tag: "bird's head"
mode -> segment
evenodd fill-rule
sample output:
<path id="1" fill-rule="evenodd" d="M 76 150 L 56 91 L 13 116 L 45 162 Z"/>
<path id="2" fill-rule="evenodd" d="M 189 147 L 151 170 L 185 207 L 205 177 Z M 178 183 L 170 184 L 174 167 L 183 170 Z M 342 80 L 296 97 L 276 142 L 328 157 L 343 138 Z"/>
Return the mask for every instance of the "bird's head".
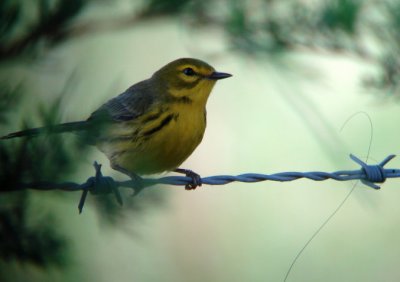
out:
<path id="1" fill-rule="evenodd" d="M 217 80 L 227 78 L 231 76 L 231 74 L 218 72 L 210 65 L 200 60 L 191 58 L 182 58 L 169 63 L 153 74 L 155 75 L 151 78 L 157 81 L 161 85 L 165 85 L 167 88 L 168 95 L 175 99 L 179 99 L 188 103 L 193 103 L 204 106 L 213 87 Z"/>

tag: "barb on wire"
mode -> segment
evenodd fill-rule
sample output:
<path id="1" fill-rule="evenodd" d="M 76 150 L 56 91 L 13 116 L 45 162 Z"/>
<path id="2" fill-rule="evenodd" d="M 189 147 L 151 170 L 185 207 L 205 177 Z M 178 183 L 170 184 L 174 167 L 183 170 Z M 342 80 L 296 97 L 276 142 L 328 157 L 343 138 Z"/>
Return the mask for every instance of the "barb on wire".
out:
<path id="1" fill-rule="evenodd" d="M 316 171 L 308 172 L 284 172 L 272 174 L 264 174 L 248 173 L 234 176 L 230 175 L 220 175 L 201 178 L 201 183 L 209 185 L 224 185 L 233 182 L 241 182 L 248 183 L 264 181 L 278 181 L 282 182 L 291 181 L 304 178 L 316 181 L 321 181 L 331 179 L 338 181 L 361 180 L 362 183 L 374 189 L 381 189 L 376 183 L 383 183 L 388 178 L 396 178 L 400 177 L 400 169 L 389 169 L 383 167 L 396 156 L 390 155 L 376 165 L 369 165 L 362 161 L 354 155 L 350 154 L 351 159 L 362 167 L 357 170 L 345 170 L 328 173 Z M 27 189 L 48 190 L 58 189 L 66 191 L 82 191 L 81 197 L 78 208 L 81 214 L 88 192 L 96 195 L 113 193 L 118 203 L 122 206 L 122 198 L 118 188 L 121 187 L 126 187 L 134 190 L 134 195 L 138 194 L 144 188 L 158 184 L 185 186 L 192 183 L 192 178 L 184 176 L 168 176 L 155 179 L 151 178 L 143 178 L 126 181 L 117 181 L 110 177 L 103 176 L 101 172 L 101 165 L 96 162 L 94 164 L 96 172 L 95 176 L 88 179 L 85 183 L 79 184 L 71 182 L 57 183 L 45 182 L 27 183 L 23 183 L 16 189 L 3 189 L 0 191 L 11 191 Z"/>

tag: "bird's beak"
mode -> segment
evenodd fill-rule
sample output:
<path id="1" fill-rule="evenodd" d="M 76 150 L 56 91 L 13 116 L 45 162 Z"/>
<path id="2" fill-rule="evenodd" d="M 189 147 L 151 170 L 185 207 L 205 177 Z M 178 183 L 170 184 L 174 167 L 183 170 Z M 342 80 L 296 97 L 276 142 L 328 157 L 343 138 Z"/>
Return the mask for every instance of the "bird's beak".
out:
<path id="1" fill-rule="evenodd" d="M 213 72 L 212 74 L 207 77 L 208 78 L 214 80 L 224 79 L 232 76 L 232 75 L 228 73 L 218 72 Z"/>

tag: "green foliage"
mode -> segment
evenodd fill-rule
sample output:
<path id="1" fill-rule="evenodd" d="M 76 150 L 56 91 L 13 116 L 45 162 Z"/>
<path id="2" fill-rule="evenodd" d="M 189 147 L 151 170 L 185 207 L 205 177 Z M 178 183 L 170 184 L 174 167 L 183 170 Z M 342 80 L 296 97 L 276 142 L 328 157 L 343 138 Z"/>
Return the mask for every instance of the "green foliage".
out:
<path id="1" fill-rule="evenodd" d="M 322 8 L 321 13 L 321 25 L 329 29 L 334 30 L 339 29 L 351 34 L 355 32 L 355 28 L 358 21 L 359 21 L 358 17 L 360 13 L 362 6 L 360 1 L 356 0 L 336 0 L 332 1 L 327 1 L 326 5 Z"/>
<path id="2" fill-rule="evenodd" d="M 20 101 L 21 99 L 22 89 L 22 85 L 13 88 L 9 86 L 4 83 L 0 83 L 0 125 L 5 124 L 8 120 L 7 115 L 10 110 L 10 109 L 15 108 Z"/>
<path id="3" fill-rule="evenodd" d="M 12 0 L 4 0 L 0 1 L 0 41 L 4 42 L 10 34 L 19 21 L 21 16 L 21 10 L 19 6 Z"/>
<path id="4" fill-rule="evenodd" d="M 283 25 L 280 24 L 280 19 L 271 14 L 274 5 L 273 1 L 260 4 L 260 9 L 265 11 L 262 17 L 251 17 L 252 11 L 244 1 L 231 1 L 226 19 L 224 19 L 224 24 L 226 32 L 228 33 L 230 42 L 235 49 L 248 53 L 267 52 L 275 53 L 284 49 L 287 43 L 285 38 L 283 36 Z"/>
<path id="5" fill-rule="evenodd" d="M 147 188 L 137 196 L 132 197 L 133 194 L 128 195 L 125 193 L 123 199 L 123 207 L 121 208 L 116 202 L 115 198 L 112 194 L 93 197 L 96 208 L 102 223 L 106 226 L 111 225 L 124 230 L 130 231 L 134 229 L 134 225 L 129 227 L 125 226 L 125 220 L 131 216 L 138 217 L 150 207 L 154 209 L 155 207 L 160 208 L 165 207 L 166 203 L 165 198 L 165 194 L 161 191 L 153 191 L 150 186 L 149 188 Z"/>
<path id="6" fill-rule="evenodd" d="M 0 39 L 2 42 L 0 46 L 0 60 L 5 60 L 25 52 L 34 50 L 43 40 L 52 43 L 58 42 L 65 37 L 65 27 L 82 11 L 88 0 L 76 0 L 72 1 L 66 0 L 39 0 L 31 1 L 29 5 L 36 5 L 38 12 L 32 23 L 28 22 L 21 16 L 26 8 L 23 1 L 17 2 L 10 0 L 5 0 L 0 2 Z M 26 25 L 29 25 L 29 31 L 22 35 L 13 33 L 17 28 L 22 29 L 26 28 Z"/>
<path id="7" fill-rule="evenodd" d="M 10 194 L 2 194 L 0 200 L 0 258 L 6 261 L 13 259 L 26 263 L 32 263 L 41 267 L 47 267 L 51 265 L 61 266 L 65 265 L 66 239 L 58 233 L 50 215 L 45 216 L 32 225 L 30 221 L 35 216 L 29 213 L 29 193 L 24 190 Z M 26 139 L 15 142 L 0 142 L 0 176 L 1 190 L 19 190 L 19 184 L 24 181 L 36 181 L 43 178 L 52 179 L 57 179 L 73 166 L 69 158 L 66 150 L 62 145 L 62 141 L 58 139 L 51 140 L 52 146 L 47 142 L 35 141 Z M 0 93 L 0 123 L 4 124 L 7 120 L 7 115 L 18 103 L 23 93 L 22 86 L 14 89 L 2 85 Z M 50 111 L 44 111 L 44 119 L 55 114 Z"/>
<path id="8" fill-rule="evenodd" d="M 200 28 L 210 28 L 214 27 L 222 30 L 226 33 L 230 49 L 248 54 L 266 54 L 275 56 L 294 50 L 322 50 L 334 53 L 340 52 L 355 55 L 374 63 L 380 68 L 380 74 L 376 75 L 365 80 L 365 86 L 377 88 L 383 93 L 399 96 L 400 80 L 398 75 L 400 68 L 399 54 L 400 50 L 400 2 L 388 0 L 381 1 L 339 0 L 314 2 L 300 1 L 280 1 L 276 0 L 254 1 L 222 0 L 211 2 L 206 1 L 201 9 L 193 9 L 193 3 L 183 9 L 183 4 L 175 6 L 174 12 L 184 16 L 180 18 L 197 25 L 182 25 L 188 28 L 192 28 L 193 32 Z M 170 4 L 172 9 L 174 1 L 165 1 L 165 5 Z M 371 46 L 365 42 L 375 42 Z M 219 12 L 214 12 L 218 8 Z M 375 52 L 378 47 L 379 52 Z"/>
<path id="9" fill-rule="evenodd" d="M 145 6 L 143 10 L 144 12 L 143 14 L 148 16 L 159 15 L 174 15 L 179 13 L 183 11 L 185 7 L 187 7 L 194 0 L 171 0 L 167 1 L 163 0 L 150 0 L 145 2 Z"/>
<path id="10" fill-rule="evenodd" d="M 144 0 L 137 14 L 131 14 L 136 20 L 124 21 L 128 24 L 161 16 L 179 17 L 184 22 L 183 26 L 195 31 L 200 28 L 217 27 L 225 32 L 231 49 L 249 54 L 269 54 L 276 55 L 296 49 L 316 48 L 332 52 L 348 52 L 375 63 L 382 70 L 378 75 L 368 78 L 365 85 L 379 89 L 384 93 L 397 95 L 400 82 L 395 74 L 400 68 L 399 56 L 400 44 L 400 5 L 398 1 L 385 0 L 381 1 L 339 0 L 315 2 L 299 1 L 280 1 L 276 0 L 252 1 L 224 0 L 214 1 Z M 23 7 L 22 2 L 15 2 L 11 0 L 5 0 L 0 3 L 0 61 L 30 51 L 33 55 L 36 48 L 44 45 L 38 43 L 58 43 L 74 34 L 69 25 L 85 6 L 88 0 L 36 0 L 32 2 L 38 7 L 38 14 L 28 33 L 21 38 L 15 38 L 12 32 L 23 24 L 22 13 Z M 370 50 L 369 46 L 363 44 L 362 37 L 367 34 L 378 45 L 379 51 Z"/>
<path id="11" fill-rule="evenodd" d="M 227 33 L 228 33 L 230 38 L 232 39 L 232 43 L 242 49 L 245 50 L 251 49 L 254 43 L 250 36 L 251 35 L 250 28 L 248 21 L 245 14 L 244 6 L 243 2 L 239 1 L 235 1 L 232 5 L 229 10 L 229 16 L 225 24 Z"/>
<path id="12" fill-rule="evenodd" d="M 64 266 L 66 262 L 66 257 L 65 253 L 67 245 L 66 239 L 60 235 L 55 226 L 55 222 L 51 216 L 47 215 L 34 224 L 30 223 L 28 219 L 32 218 L 28 213 L 28 192 L 21 192 L 21 193 L 3 196 L 2 194 L 0 209 L 0 256 L 4 261 L 17 260 L 23 263 L 32 263 L 39 267 L 58 266 Z"/>
<path id="13" fill-rule="evenodd" d="M 43 134 L 37 137 L 26 138 L 22 138 L 18 140 L 2 140 L 0 143 L 0 162 L 2 169 L 0 172 L 0 179 L 3 189 L 13 187 L 17 188 L 22 182 L 56 181 L 61 179 L 73 172 L 77 165 L 78 155 L 82 157 L 84 152 L 81 145 L 72 138 L 65 137 L 59 134 Z M 40 116 L 44 125 L 50 127 L 59 121 L 58 115 L 61 105 L 60 98 L 53 103 L 45 107 L 39 107 L 40 111 Z M 28 128 L 33 127 L 26 121 L 24 128 Z"/>
<path id="14" fill-rule="evenodd" d="M 76 16 L 77 16 L 84 6 L 86 2 L 85 0 L 81 0 L 67 1 L 63 0 L 56 1 L 56 4 L 54 5 L 55 0 L 38 0 L 39 11 L 38 24 L 39 29 L 47 30 L 48 29 L 52 29 L 55 27 L 59 28 L 70 22 Z"/>

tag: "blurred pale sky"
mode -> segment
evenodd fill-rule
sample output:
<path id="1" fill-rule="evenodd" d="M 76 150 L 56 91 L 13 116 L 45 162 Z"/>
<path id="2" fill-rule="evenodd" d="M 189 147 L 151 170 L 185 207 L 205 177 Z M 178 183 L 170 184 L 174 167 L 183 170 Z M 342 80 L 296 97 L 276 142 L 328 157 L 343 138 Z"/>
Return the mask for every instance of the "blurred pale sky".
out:
<path id="1" fill-rule="evenodd" d="M 360 86 L 361 76 L 374 71 L 372 66 L 345 55 L 294 53 L 279 59 L 268 57 L 252 57 L 229 53 L 222 34 L 216 30 L 187 30 L 178 19 L 138 24 L 131 28 L 78 38 L 51 50 L 40 62 L 18 70 L 38 95 L 31 100 L 51 100 L 71 73 L 75 71 L 74 84 L 64 97 L 65 109 L 63 121 L 84 119 L 103 102 L 120 93 L 132 84 L 148 77 L 161 66 L 179 57 L 195 57 L 207 61 L 218 70 L 234 74 L 232 78 L 218 82 L 208 102 L 208 126 L 203 142 L 182 167 L 189 168 L 204 176 L 253 172 L 270 173 L 289 171 L 330 171 L 359 168 L 347 157 L 350 152 L 364 159 L 367 155 L 371 131 L 369 121 L 362 115 L 355 116 L 340 132 L 341 127 L 349 117 L 360 111 L 368 113 L 373 123 L 373 142 L 370 153 L 371 164 L 399 151 L 396 120 L 400 117 L 398 104 L 380 99 Z M 237 281 L 282 281 L 291 262 L 298 251 L 347 194 L 353 184 L 330 181 L 316 182 L 302 180 L 289 183 L 265 182 L 254 184 L 233 184 L 217 187 L 205 186 L 189 192 L 177 187 L 155 187 L 151 189 L 168 191 L 168 204 L 164 207 L 150 207 L 141 216 L 130 215 L 126 221 L 127 229 L 135 229 L 135 236 L 120 229 L 110 230 L 101 226 L 101 220 L 91 207 L 90 198 L 83 214 L 78 215 L 76 206 L 57 198 L 47 205 L 60 216 L 60 226 L 74 241 L 74 263 L 67 272 L 43 273 L 39 270 L 32 270 L 32 278 L 42 281 L 70 281 L 78 276 L 81 281 Z M 288 281 L 398 281 L 400 277 L 397 264 L 400 260 L 399 235 L 400 193 L 394 180 L 388 180 L 379 192 L 360 185 L 342 208 L 305 251 L 293 269 Z M 92 175 L 92 163 L 95 159 L 104 164 L 104 174 L 123 179 L 121 175 L 110 170 L 107 159 L 95 150 L 77 176 L 77 182 Z M 109 10 L 93 9 L 92 13 L 105 16 L 111 14 Z M 41 193 L 33 197 L 39 201 L 51 200 Z M 394 159 L 388 167 L 400 167 L 400 160 Z M 94 16 L 89 11 L 84 17 Z"/>

